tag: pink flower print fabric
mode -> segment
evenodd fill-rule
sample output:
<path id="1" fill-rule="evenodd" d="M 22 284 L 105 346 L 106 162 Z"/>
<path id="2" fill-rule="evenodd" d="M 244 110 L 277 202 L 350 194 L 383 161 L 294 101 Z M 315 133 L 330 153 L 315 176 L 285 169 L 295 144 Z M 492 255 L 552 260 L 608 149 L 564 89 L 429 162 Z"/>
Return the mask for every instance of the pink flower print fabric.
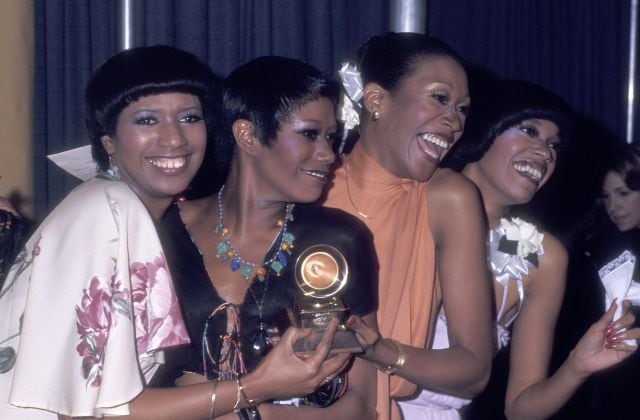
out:
<path id="1" fill-rule="evenodd" d="M 172 287 L 171 279 L 164 256 L 162 255 L 147 263 L 136 262 L 131 265 L 132 296 L 135 320 L 137 347 L 139 353 L 146 353 L 155 349 L 177 345 L 185 342 L 188 338 L 182 325 L 182 318 L 177 299 Z"/>
<path id="2" fill-rule="evenodd" d="M 128 289 L 123 289 L 120 279 L 116 272 L 109 283 L 96 276 L 91 279 L 90 287 L 84 290 L 80 304 L 76 306 L 77 322 L 77 331 L 80 336 L 80 342 L 76 349 L 82 360 L 82 371 L 88 385 L 99 387 L 101 380 L 104 348 L 111 328 L 115 326 L 119 317 L 124 316 L 131 321 L 130 307 L 133 302 L 133 307 L 137 350 L 139 354 L 146 354 L 156 349 L 182 344 L 187 340 L 176 296 L 171 285 L 171 279 L 164 256 L 160 255 L 148 263 L 137 262 L 131 263 L 130 274 L 132 288 L 131 297 Z"/>
<path id="3" fill-rule="evenodd" d="M 56 207 L 39 227 L 9 272 L 0 295 L 0 348 L 7 349 L 0 353 L 0 361 L 5 368 L 0 374 L 0 418 L 54 419 L 59 414 L 71 417 L 125 416 L 129 414 L 129 403 L 144 390 L 162 362 L 164 348 L 189 342 L 165 258 L 153 221 L 135 193 L 124 183 L 95 177 L 77 187 Z"/>
<path id="4" fill-rule="evenodd" d="M 80 304 L 76 306 L 77 322 L 77 331 L 80 336 L 80 342 L 76 348 L 77 352 L 82 358 L 82 374 L 88 385 L 99 387 L 101 383 L 104 350 L 110 329 L 115 323 L 119 313 L 130 319 L 128 291 L 122 289 L 122 285 L 117 276 L 113 276 L 110 284 L 95 275 L 91 280 L 89 289 L 84 289 Z"/>

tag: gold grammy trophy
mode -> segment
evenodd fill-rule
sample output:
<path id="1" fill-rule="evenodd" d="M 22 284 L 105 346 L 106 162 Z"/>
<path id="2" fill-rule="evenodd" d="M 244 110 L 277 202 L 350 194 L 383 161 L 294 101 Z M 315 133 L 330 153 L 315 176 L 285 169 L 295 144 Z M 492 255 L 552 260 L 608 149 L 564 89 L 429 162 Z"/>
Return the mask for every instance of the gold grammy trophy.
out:
<path id="1" fill-rule="evenodd" d="M 345 314 L 347 310 L 340 297 L 349 280 L 349 267 L 343 254 L 331 245 L 320 244 L 312 246 L 301 253 L 296 262 L 295 273 L 299 292 L 295 302 L 294 313 L 297 326 L 304 328 L 311 328 L 312 332 L 309 336 L 296 342 L 293 348 L 297 354 L 313 352 L 320 341 L 328 324 L 332 319 L 337 318 L 340 322 L 333 339 L 331 353 L 352 352 L 362 352 L 363 350 L 354 333 L 343 324 Z"/>

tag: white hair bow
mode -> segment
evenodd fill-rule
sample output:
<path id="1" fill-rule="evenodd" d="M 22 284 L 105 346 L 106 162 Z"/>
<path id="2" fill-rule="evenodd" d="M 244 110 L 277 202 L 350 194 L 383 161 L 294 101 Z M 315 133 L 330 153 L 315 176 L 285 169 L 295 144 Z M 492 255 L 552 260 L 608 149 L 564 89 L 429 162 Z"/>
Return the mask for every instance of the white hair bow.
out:
<path id="1" fill-rule="evenodd" d="M 360 121 L 360 115 L 361 105 L 359 103 L 363 96 L 363 87 L 361 75 L 355 64 L 345 62 L 342 66 L 338 73 L 345 93 L 343 93 L 338 119 L 344 123 L 344 130 L 338 152 L 342 153 L 349 131 L 359 125 Z"/>

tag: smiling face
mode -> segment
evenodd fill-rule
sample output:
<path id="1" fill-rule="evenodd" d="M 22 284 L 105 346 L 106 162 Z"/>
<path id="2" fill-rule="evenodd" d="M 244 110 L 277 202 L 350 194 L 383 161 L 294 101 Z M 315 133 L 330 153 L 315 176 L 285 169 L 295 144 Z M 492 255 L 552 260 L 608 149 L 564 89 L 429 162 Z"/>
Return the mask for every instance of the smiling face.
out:
<path id="1" fill-rule="evenodd" d="M 381 165 L 396 176 L 421 181 L 428 181 L 449 149 L 462 135 L 470 101 L 466 74 L 463 68 L 454 60 L 445 56 L 429 56 L 417 62 L 412 73 L 405 77 L 394 91 L 385 93 L 381 96 L 379 108 L 374 104 L 369 111 L 379 110 L 380 117 L 378 121 L 368 122 L 368 131 L 375 133 L 376 141 L 364 144 L 368 151 Z M 366 132 L 363 137 L 368 137 Z"/>
<path id="2" fill-rule="evenodd" d="M 280 126 L 274 142 L 268 147 L 261 142 L 254 163 L 259 177 L 265 189 L 265 196 L 271 196 L 273 200 L 283 202 L 296 202 L 307 203 L 316 201 L 320 196 L 329 176 L 331 164 L 335 161 L 335 155 L 332 149 L 332 143 L 335 136 L 337 127 L 333 102 L 327 98 L 322 97 L 305 104 L 285 121 L 280 121 Z"/>
<path id="3" fill-rule="evenodd" d="M 556 147 L 560 142 L 558 125 L 548 120 L 536 119 L 528 119 L 506 130 L 497 136 L 491 146 L 480 160 L 467 165 L 465 171 L 481 190 L 484 199 L 489 205 L 508 206 L 528 203 L 534 195 L 549 179 L 556 167 L 557 153 Z"/>
<path id="4" fill-rule="evenodd" d="M 202 109 L 198 97 L 190 94 L 180 93 L 163 93 L 143 97 L 125 107 L 118 116 L 114 137 L 102 136 L 102 142 L 113 163 L 118 169 L 121 180 L 130 186 L 149 209 L 167 204 L 176 195 L 185 190 L 201 165 L 203 159 L 207 135 Z"/>
<path id="5" fill-rule="evenodd" d="M 617 227 L 621 231 L 625 231 L 640 227 L 640 191 L 631 190 L 626 184 L 619 173 L 614 171 L 609 171 L 604 178 L 602 194 L 606 211 L 610 219 Z"/>

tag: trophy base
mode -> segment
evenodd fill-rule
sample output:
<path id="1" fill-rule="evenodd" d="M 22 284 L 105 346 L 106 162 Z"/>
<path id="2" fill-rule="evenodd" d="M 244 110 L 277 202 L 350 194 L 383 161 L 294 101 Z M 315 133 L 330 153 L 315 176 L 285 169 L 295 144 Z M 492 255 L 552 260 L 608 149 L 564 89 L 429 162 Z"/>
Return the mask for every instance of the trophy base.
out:
<path id="1" fill-rule="evenodd" d="M 335 332 L 333 338 L 332 347 L 328 354 L 349 353 L 360 353 L 364 351 L 358 340 L 354 332 L 341 325 Z M 321 328 L 313 328 L 310 335 L 294 343 L 293 348 L 294 352 L 298 355 L 307 355 L 314 352 L 322 339 L 325 330 Z"/>

